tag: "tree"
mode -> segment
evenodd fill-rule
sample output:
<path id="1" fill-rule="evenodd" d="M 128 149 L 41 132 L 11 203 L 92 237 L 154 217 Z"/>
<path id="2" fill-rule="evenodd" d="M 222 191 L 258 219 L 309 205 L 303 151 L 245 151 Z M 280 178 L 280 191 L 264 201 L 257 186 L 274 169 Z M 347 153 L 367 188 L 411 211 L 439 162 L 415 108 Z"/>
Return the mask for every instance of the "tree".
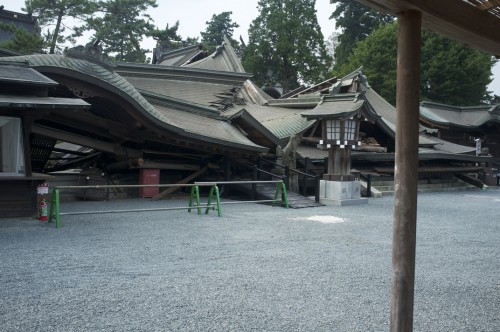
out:
<path id="1" fill-rule="evenodd" d="M 0 30 L 12 33 L 12 39 L 4 41 L 0 43 L 0 47 L 11 49 L 11 50 L 26 54 L 30 54 L 36 52 L 42 52 L 45 45 L 44 39 L 39 36 L 38 33 L 29 33 L 26 29 L 17 27 L 13 24 L 7 24 L 0 21 Z"/>
<path id="2" fill-rule="evenodd" d="M 396 70 L 397 42 L 396 38 L 397 24 L 389 24 L 373 31 L 371 35 L 362 41 L 357 43 L 357 45 L 352 51 L 351 55 L 344 64 L 338 64 L 334 70 L 335 76 L 341 77 L 353 71 L 363 65 L 363 73 L 367 76 L 371 86 L 383 97 L 389 102 L 394 105 L 396 92 Z"/>
<path id="3" fill-rule="evenodd" d="M 205 32 L 200 32 L 202 39 L 202 43 L 204 43 L 207 50 L 212 51 L 218 46 L 222 44 L 225 36 L 230 40 L 232 46 L 237 49 L 239 48 L 239 43 L 232 38 L 234 29 L 239 27 L 238 23 L 232 22 L 231 18 L 232 12 L 223 12 L 217 15 L 215 14 L 213 15 L 211 20 L 206 22 L 207 26 Z"/>
<path id="4" fill-rule="evenodd" d="M 492 82 L 492 68 L 496 61 L 490 56 L 480 51 L 469 48 L 460 43 L 448 39 L 424 30 L 423 36 L 424 40 L 422 47 L 422 62 L 421 93 L 424 99 L 436 102 L 461 106 L 476 105 L 491 100 L 492 96 L 487 90 L 488 85 Z"/>
<path id="5" fill-rule="evenodd" d="M 157 45 L 162 46 L 166 46 L 174 49 L 182 47 L 182 37 L 176 33 L 179 27 L 179 21 L 177 21 L 171 28 L 167 22 L 166 28 L 162 30 L 157 28 L 152 31 L 151 35 L 153 39 L 157 41 Z"/>
<path id="6" fill-rule="evenodd" d="M 491 98 L 486 88 L 491 81 L 491 69 L 494 63 L 492 57 L 479 51 L 470 49 L 459 43 L 425 30 L 422 35 L 421 68 L 421 86 L 420 91 L 422 99 L 447 104 L 460 106 L 477 105 Z M 396 87 L 397 47 L 397 22 L 379 28 L 364 40 L 358 43 L 348 61 L 339 68 L 338 76 L 342 76 L 363 65 L 363 73 L 367 76 L 371 86 L 383 97 L 395 106 Z"/>
<path id="7" fill-rule="evenodd" d="M 96 17 L 88 19 L 86 29 L 95 31 L 93 38 L 99 40 L 103 43 L 104 52 L 110 54 L 114 54 L 114 61 L 146 62 L 146 54 L 150 50 L 141 49 L 140 44 L 144 36 L 148 36 L 152 35 L 154 28 L 151 17 L 145 12 L 151 7 L 157 7 L 156 0 L 110 0 L 106 1 L 100 1 L 99 5 L 104 14 L 102 17 Z"/>
<path id="8" fill-rule="evenodd" d="M 64 20 L 69 18 L 83 21 L 90 15 L 94 13 L 97 9 L 95 1 L 91 0 L 26 0 L 24 9 L 22 10 L 30 14 L 37 17 L 39 25 L 48 29 L 47 34 L 50 38 L 49 43 L 50 49 L 49 53 L 54 54 L 57 48 L 57 44 L 61 44 L 68 40 L 73 40 L 74 35 L 64 35 L 65 27 Z M 52 30 L 49 27 L 54 26 Z"/>
<path id="9" fill-rule="evenodd" d="M 335 62 L 338 67 L 347 62 L 350 55 L 353 49 L 359 41 L 363 40 L 381 25 L 392 22 L 395 19 L 389 15 L 383 15 L 372 9 L 361 4 L 356 1 L 348 0 L 330 0 L 330 3 L 337 4 L 335 10 L 330 17 L 330 19 L 335 19 L 336 23 L 336 28 L 342 28 L 342 32 L 338 35 L 338 43 L 335 49 Z"/>
<path id="10" fill-rule="evenodd" d="M 258 7 L 260 14 L 250 25 L 249 34 L 249 42 L 245 50 L 243 58 L 243 64 L 246 70 L 253 73 L 258 84 L 281 84 L 285 93 L 299 86 L 299 82 L 308 84 L 321 81 L 326 73 L 329 59 L 325 49 L 324 40 L 316 15 L 315 0 L 259 0 Z"/>

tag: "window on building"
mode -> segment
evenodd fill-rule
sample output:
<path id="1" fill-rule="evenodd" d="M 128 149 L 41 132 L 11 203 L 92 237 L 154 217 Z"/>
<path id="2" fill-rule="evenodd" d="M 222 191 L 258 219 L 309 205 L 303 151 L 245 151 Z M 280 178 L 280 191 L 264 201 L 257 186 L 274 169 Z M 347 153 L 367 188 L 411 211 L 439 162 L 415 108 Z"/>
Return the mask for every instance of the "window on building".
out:
<path id="1" fill-rule="evenodd" d="M 25 172 L 25 168 L 23 148 L 21 120 L 19 118 L 5 117 L 0 117 L 0 163 L 1 167 L 0 172 L 0 176 L 15 175 L 23 175 Z"/>

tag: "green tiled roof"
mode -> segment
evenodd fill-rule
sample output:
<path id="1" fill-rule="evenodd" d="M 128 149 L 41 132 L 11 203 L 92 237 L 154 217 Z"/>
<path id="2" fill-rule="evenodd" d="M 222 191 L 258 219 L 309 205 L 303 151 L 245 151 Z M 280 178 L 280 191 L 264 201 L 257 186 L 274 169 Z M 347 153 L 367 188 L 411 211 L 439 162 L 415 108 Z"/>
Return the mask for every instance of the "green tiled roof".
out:
<path id="1" fill-rule="evenodd" d="M 439 125 L 446 125 L 451 127 L 476 128 L 490 122 L 500 123 L 500 105 L 481 105 L 464 107 L 460 107 L 429 102 L 422 102 L 420 108 L 420 116 L 429 123 L 433 123 Z"/>
<path id="2" fill-rule="evenodd" d="M 314 124 L 315 120 L 307 120 L 301 116 L 302 109 L 289 109 L 278 107 L 250 105 L 244 108 L 258 121 L 272 133 L 276 136 L 281 139 L 287 138 L 294 134 L 296 134 L 305 130 Z"/>
<path id="3" fill-rule="evenodd" d="M 35 55 L 3 58 L 2 60 L 16 62 L 27 61 L 31 67 L 43 73 L 61 73 L 91 82 L 93 84 L 120 96 L 132 104 L 140 112 L 149 118 L 159 126 L 182 136 L 229 146 L 237 146 L 243 149 L 257 151 L 266 151 L 267 149 L 256 145 L 249 140 L 235 127 L 228 122 L 212 119 L 192 113 L 161 107 L 156 107 L 149 103 L 129 81 L 117 73 L 98 64 L 81 59 L 77 59 L 59 55 L 47 55 Z M 220 132 L 202 130 L 201 129 L 218 127 Z M 150 67 L 162 67 L 150 65 Z M 211 123 L 211 127 L 205 124 Z M 188 117 L 192 121 L 187 121 Z"/>
<path id="4" fill-rule="evenodd" d="M 303 112 L 302 115 L 308 119 L 319 119 L 327 117 L 336 117 L 340 118 L 346 117 L 350 117 L 354 114 L 360 111 L 365 101 L 356 96 L 350 95 L 347 96 L 339 95 L 332 97 L 327 97 L 317 106 L 313 109 L 309 111 Z"/>
<path id="5" fill-rule="evenodd" d="M 223 141 L 227 145 L 232 147 L 245 148 L 251 147 L 264 153 L 267 149 L 253 143 L 247 138 L 234 126 L 227 121 L 222 121 L 206 117 L 199 116 L 195 114 L 178 110 L 173 108 L 155 105 L 158 111 L 166 117 L 168 117 L 175 126 L 185 131 L 188 136 L 195 135 L 199 135 L 203 136 L 205 141 L 210 142 L 217 142 Z"/>
<path id="6" fill-rule="evenodd" d="M 242 65 L 230 43 L 228 39 L 224 36 L 224 41 L 222 45 L 219 46 L 213 54 L 201 60 L 188 65 L 187 67 L 203 69 L 208 69 L 212 70 L 245 73 L 245 71 Z"/>
<path id="7" fill-rule="evenodd" d="M 0 107 L 11 108 L 21 108 L 44 109 L 51 109 L 55 110 L 60 109 L 83 109 L 90 108 L 91 105 L 81 99 L 75 98 L 63 98 L 47 97 L 25 96 L 0 95 Z"/>
<path id="8" fill-rule="evenodd" d="M 233 85 L 215 84 L 213 83 L 188 81 L 168 79 L 157 77 L 128 77 L 127 80 L 134 86 L 139 89 L 155 93 L 180 99 L 202 105 L 208 106 L 212 106 L 214 102 L 219 100 L 216 94 L 221 94 L 233 88 Z"/>
<path id="9" fill-rule="evenodd" d="M 7 62 L 3 63 L 0 61 L 1 68 L 0 73 L 0 81 L 5 83 L 16 84 L 25 84 L 50 87 L 58 85 L 58 83 L 52 80 L 33 69 L 28 67 L 24 64 L 20 65 L 12 64 L 12 62 Z"/>

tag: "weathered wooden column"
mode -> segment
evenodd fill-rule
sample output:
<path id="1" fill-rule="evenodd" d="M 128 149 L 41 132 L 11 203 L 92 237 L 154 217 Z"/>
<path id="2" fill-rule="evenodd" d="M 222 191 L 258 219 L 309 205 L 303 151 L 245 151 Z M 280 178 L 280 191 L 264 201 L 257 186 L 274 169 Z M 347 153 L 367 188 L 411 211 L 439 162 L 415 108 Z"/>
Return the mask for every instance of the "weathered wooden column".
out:
<path id="1" fill-rule="evenodd" d="M 421 12 L 410 10 L 401 13 L 398 17 L 398 26 L 397 87 L 396 99 L 397 119 L 396 142 L 394 209 L 393 232 L 392 267 L 391 320 L 390 329 L 393 332 L 413 331 L 413 314 L 414 292 L 417 197 L 418 163 L 419 113 L 420 57 L 421 25 Z"/>

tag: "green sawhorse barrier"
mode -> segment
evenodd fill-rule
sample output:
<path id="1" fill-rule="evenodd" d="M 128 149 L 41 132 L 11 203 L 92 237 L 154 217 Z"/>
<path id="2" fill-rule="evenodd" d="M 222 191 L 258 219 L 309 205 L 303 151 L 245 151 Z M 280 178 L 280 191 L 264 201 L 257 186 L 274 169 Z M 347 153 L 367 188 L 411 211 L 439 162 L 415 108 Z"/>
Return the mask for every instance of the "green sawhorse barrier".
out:
<path id="1" fill-rule="evenodd" d="M 274 199 L 270 200 L 247 201 L 235 202 L 225 202 L 225 204 L 232 204 L 258 202 L 256 203 L 268 202 L 272 202 L 272 206 L 278 203 L 282 206 L 289 207 L 285 184 L 281 181 L 226 181 L 222 182 L 202 182 L 193 184 L 171 185 L 160 185 L 172 187 L 175 186 L 191 187 L 188 205 L 187 207 L 159 208 L 149 209 L 122 210 L 104 211 L 92 211 L 78 212 L 60 213 L 60 189 L 73 189 L 78 188 L 82 189 L 95 188 L 128 187 L 142 187 L 139 185 L 124 185 L 120 186 L 114 185 L 88 186 L 65 186 L 55 187 L 52 192 L 50 204 L 48 224 L 55 221 L 55 228 L 61 228 L 61 215 L 84 214 L 134 212 L 148 211 L 171 210 L 187 209 L 189 213 L 195 208 L 200 216 L 202 209 L 205 208 L 205 214 L 208 214 L 210 210 L 217 210 L 218 216 L 221 217 L 221 203 L 219 190 L 216 184 L 257 183 L 276 183 L 276 190 L 274 195 Z M 211 186 L 210 191 L 208 196 L 208 200 L 206 204 L 201 204 L 199 186 Z"/>
<path id="2" fill-rule="evenodd" d="M 272 202 L 273 208 L 278 202 L 282 206 L 289 208 L 289 204 L 286 189 L 285 183 L 282 181 L 225 181 L 223 182 L 218 182 L 212 186 L 210 190 L 206 207 L 205 214 L 209 214 L 208 213 L 210 209 L 217 210 L 219 218 L 221 215 L 221 205 L 224 204 L 234 204 L 253 203 Z M 216 184 L 230 184 L 253 183 L 266 183 L 270 183 L 268 182 L 276 183 L 276 188 L 273 200 L 268 200 L 242 201 L 238 202 L 222 202 L 221 204 L 220 197 L 219 190 Z M 205 184 L 202 182 L 198 183 L 199 184 Z"/>
<path id="3" fill-rule="evenodd" d="M 93 188 L 96 186 L 63 186 L 54 188 L 51 195 L 49 215 L 48 223 L 52 223 L 55 219 L 55 228 L 61 228 L 61 215 L 65 215 L 107 213 L 135 212 L 148 211 L 173 210 L 187 209 L 189 213 L 193 209 L 198 210 L 198 215 L 202 215 L 202 208 L 207 207 L 201 203 L 198 185 L 190 185 L 191 189 L 189 198 L 188 207 L 157 208 L 149 209 L 122 210 L 102 211 L 90 211 L 80 212 L 60 213 L 60 189 L 73 188 Z M 121 186 L 124 187 L 138 187 L 130 184 L 130 186 Z M 101 188 L 106 186 L 100 186 Z"/>

